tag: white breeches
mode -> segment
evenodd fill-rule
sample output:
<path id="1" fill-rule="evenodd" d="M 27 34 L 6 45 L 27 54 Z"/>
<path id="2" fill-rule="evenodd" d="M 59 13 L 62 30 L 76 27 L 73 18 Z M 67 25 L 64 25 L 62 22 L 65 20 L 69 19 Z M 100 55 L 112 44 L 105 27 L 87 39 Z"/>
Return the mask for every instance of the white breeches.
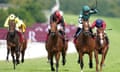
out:
<path id="1" fill-rule="evenodd" d="M 63 28 L 59 23 L 57 26 L 57 30 L 63 30 Z M 48 24 L 48 30 L 52 29 L 51 28 L 50 24 L 49 26 Z"/>
<path id="2" fill-rule="evenodd" d="M 78 27 L 80 27 L 82 30 L 83 25 L 81 24 L 79 24 Z"/>

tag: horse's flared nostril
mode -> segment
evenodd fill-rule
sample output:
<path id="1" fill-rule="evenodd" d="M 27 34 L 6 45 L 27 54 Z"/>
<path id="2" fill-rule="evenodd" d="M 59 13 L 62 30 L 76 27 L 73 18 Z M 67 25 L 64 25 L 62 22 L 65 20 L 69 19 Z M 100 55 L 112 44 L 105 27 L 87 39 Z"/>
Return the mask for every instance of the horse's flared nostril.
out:
<path id="1" fill-rule="evenodd" d="M 55 34 L 55 32 L 51 32 L 51 35 L 54 36 Z"/>

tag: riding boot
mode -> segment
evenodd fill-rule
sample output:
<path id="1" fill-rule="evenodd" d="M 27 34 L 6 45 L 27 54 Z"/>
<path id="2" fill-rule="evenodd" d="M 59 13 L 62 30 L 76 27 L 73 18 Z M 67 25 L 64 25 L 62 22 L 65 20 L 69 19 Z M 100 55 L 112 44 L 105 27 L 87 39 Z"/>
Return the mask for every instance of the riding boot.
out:
<path id="1" fill-rule="evenodd" d="M 107 34 L 105 37 L 107 44 L 109 44 L 109 40 Z"/>
<path id="2" fill-rule="evenodd" d="M 50 34 L 51 30 L 49 28 L 48 33 L 46 39 L 46 43 L 48 39 L 48 37 Z"/>
<path id="3" fill-rule="evenodd" d="M 50 34 L 51 30 L 49 28 L 48 33 L 48 37 Z"/>
<path id="4" fill-rule="evenodd" d="M 94 38 L 94 35 L 92 29 L 90 28 L 89 30 L 91 33 L 92 38 Z"/>
<path id="5" fill-rule="evenodd" d="M 59 31 L 59 32 L 62 36 L 63 40 L 63 44 L 65 44 L 65 32 L 60 30 Z"/>
<path id="6" fill-rule="evenodd" d="M 77 28 L 77 30 L 74 36 L 75 39 L 78 37 L 81 32 L 81 28 Z"/>

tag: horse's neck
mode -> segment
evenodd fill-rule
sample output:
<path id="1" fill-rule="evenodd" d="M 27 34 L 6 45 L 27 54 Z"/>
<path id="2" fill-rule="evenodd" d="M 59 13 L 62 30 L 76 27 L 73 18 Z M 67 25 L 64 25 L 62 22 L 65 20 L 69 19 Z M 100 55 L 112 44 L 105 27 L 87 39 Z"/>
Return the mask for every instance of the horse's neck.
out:
<path id="1" fill-rule="evenodd" d="M 98 34 L 96 37 L 96 41 L 101 49 L 103 47 L 106 45 L 106 41 L 105 36 L 102 40 Z"/>
<path id="2" fill-rule="evenodd" d="M 15 25 L 9 25 L 9 32 L 13 32 L 17 29 L 15 29 Z"/>
<path id="3" fill-rule="evenodd" d="M 58 38 L 56 32 L 54 36 L 51 32 L 48 39 L 49 44 L 50 42 L 51 44 L 51 45 L 55 46 L 57 42 Z"/>
<path id="4" fill-rule="evenodd" d="M 84 21 L 83 24 L 83 28 L 81 29 L 85 30 L 89 30 L 90 27 L 89 22 L 90 21 Z"/>
<path id="5" fill-rule="evenodd" d="M 83 24 L 88 24 L 89 26 L 89 21 L 83 21 Z"/>
<path id="6" fill-rule="evenodd" d="M 79 36 L 79 40 L 83 41 L 81 42 L 85 42 L 89 41 L 89 39 L 93 38 L 89 35 L 85 35 L 84 31 L 83 30 Z"/>

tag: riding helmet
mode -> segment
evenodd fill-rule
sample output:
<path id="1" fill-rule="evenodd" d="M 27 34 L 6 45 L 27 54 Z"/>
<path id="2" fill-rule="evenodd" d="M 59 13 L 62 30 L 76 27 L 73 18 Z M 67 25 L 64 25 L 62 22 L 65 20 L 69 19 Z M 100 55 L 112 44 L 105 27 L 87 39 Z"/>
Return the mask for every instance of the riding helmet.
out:
<path id="1" fill-rule="evenodd" d="M 86 5 L 85 6 L 84 5 L 82 9 L 85 13 L 86 12 L 90 10 L 90 7 Z"/>
<path id="2" fill-rule="evenodd" d="M 101 27 L 103 23 L 103 20 L 101 19 L 97 19 L 96 21 L 96 25 L 97 27 Z"/>

